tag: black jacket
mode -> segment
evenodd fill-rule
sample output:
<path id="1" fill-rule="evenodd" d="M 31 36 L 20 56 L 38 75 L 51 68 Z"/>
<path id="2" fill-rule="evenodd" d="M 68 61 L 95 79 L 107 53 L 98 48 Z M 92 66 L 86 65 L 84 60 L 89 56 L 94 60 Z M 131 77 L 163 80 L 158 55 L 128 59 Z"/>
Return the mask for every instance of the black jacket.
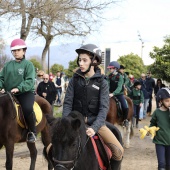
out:
<path id="1" fill-rule="evenodd" d="M 82 113 L 84 117 L 87 117 L 87 124 L 89 124 L 94 131 L 97 132 L 101 127 L 101 126 L 105 125 L 105 122 L 109 106 L 109 89 L 107 81 L 104 78 L 100 73 L 100 69 L 97 69 L 95 75 L 93 76 L 88 80 L 85 79 L 80 70 L 77 70 L 72 79 L 70 80 L 69 85 L 66 92 L 63 108 L 63 116 L 67 116 L 71 111 L 75 109 L 78 111 L 82 110 L 81 115 Z M 78 105 L 82 107 L 79 108 L 75 106 L 79 103 L 81 103 Z M 79 84 L 78 86 L 76 85 Z M 79 91 L 74 91 L 77 90 Z"/>
<path id="2" fill-rule="evenodd" d="M 43 81 L 39 83 L 37 89 L 37 94 L 42 97 L 44 98 L 42 95 L 42 93 L 47 93 L 47 95 L 45 99 L 51 104 L 52 104 L 52 103 L 56 98 L 56 88 L 53 82 L 48 81 L 48 83 L 44 83 L 44 81 Z"/>

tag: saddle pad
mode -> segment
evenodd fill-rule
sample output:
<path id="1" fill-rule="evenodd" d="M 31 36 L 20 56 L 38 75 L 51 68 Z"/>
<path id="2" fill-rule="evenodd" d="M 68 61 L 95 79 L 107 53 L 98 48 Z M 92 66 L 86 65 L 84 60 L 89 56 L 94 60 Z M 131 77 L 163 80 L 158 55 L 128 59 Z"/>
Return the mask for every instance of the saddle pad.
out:
<path id="1" fill-rule="evenodd" d="M 42 113 L 41 109 L 36 101 L 35 103 L 34 101 L 33 109 L 35 114 L 36 120 L 36 126 L 41 122 L 42 118 Z M 19 110 L 18 112 L 18 110 L 20 105 L 15 102 L 15 106 L 17 114 L 17 122 L 22 128 L 26 128 L 23 118 L 21 121 L 21 116 L 19 116 Z M 22 113 L 20 113 L 20 114 L 24 114 Z"/>

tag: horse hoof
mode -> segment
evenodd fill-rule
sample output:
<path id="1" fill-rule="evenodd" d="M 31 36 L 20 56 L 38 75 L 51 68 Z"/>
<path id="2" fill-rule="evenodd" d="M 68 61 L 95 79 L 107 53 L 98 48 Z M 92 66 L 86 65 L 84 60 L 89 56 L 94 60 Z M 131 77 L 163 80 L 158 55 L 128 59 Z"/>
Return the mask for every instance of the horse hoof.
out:
<path id="1" fill-rule="evenodd" d="M 131 147 L 127 144 L 128 145 L 126 145 L 123 147 L 127 149 Z"/>

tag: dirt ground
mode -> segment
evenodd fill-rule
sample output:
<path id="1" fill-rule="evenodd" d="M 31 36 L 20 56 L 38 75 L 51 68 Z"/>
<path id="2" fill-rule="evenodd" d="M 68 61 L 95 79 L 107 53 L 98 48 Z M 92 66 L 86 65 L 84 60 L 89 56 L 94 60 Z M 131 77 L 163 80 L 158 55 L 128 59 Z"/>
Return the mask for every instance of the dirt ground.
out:
<path id="1" fill-rule="evenodd" d="M 122 164 L 122 169 L 120 170 L 137 170 L 135 169 L 142 170 L 156 170 L 157 168 L 157 160 L 154 145 L 151 140 L 150 137 L 146 137 L 143 141 L 139 138 L 140 136 L 139 129 L 145 125 L 149 125 L 149 122 L 151 117 L 147 117 L 146 119 L 141 121 L 139 125 L 139 128 L 134 128 L 134 135 L 131 140 L 130 148 L 129 149 L 125 149 L 124 158 Z M 30 159 L 29 156 L 29 152 L 27 148 L 25 143 L 20 143 L 22 144 L 15 144 L 14 156 L 13 163 L 13 170 L 29 170 Z M 36 143 L 36 144 L 38 151 L 38 155 L 36 165 L 36 170 L 47 170 L 47 163 L 43 157 L 42 152 L 43 146 L 40 140 L 39 139 Z M 5 152 L 4 148 L 0 150 L 0 170 L 5 170 Z M 153 101 L 153 111 L 155 108 L 155 101 Z"/>

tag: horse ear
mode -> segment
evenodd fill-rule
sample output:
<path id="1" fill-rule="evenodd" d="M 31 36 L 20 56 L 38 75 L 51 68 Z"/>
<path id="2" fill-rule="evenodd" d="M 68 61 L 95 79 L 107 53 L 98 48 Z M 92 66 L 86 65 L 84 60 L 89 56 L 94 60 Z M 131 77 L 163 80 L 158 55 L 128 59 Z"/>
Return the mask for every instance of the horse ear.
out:
<path id="1" fill-rule="evenodd" d="M 81 121 L 78 119 L 74 119 L 76 120 L 72 120 L 71 125 L 74 130 L 77 130 L 80 126 L 81 125 Z"/>

